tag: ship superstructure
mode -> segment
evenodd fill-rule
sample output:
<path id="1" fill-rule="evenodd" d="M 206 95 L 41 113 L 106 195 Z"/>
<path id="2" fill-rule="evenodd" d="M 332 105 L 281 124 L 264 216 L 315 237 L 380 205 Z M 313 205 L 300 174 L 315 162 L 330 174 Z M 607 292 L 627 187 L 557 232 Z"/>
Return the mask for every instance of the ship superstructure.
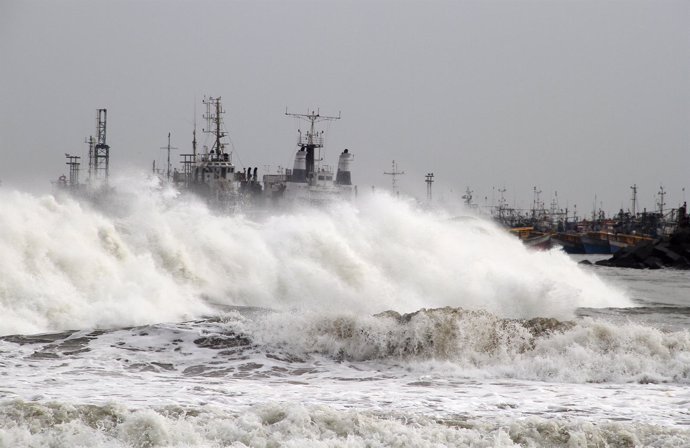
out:
<path id="1" fill-rule="evenodd" d="M 308 122 L 309 126 L 305 133 L 298 129 L 297 145 L 298 149 L 295 154 L 293 169 L 287 171 L 281 175 L 264 175 L 264 189 L 267 195 L 274 198 L 278 197 L 288 202 L 319 204 L 339 199 L 351 199 L 356 193 L 356 187 L 352 185 L 351 166 L 355 156 L 347 149 L 343 150 L 339 157 L 337 169 L 335 173 L 331 166 L 322 163 L 324 146 L 324 131 L 317 130 L 316 122 L 339 120 L 342 116 L 333 116 L 321 115 L 319 111 L 304 114 L 290 113 L 286 111 L 285 115 L 294 117 Z"/>
<path id="2" fill-rule="evenodd" d="M 192 153 L 181 154 L 181 167 L 173 169 L 170 160 L 170 152 L 177 149 L 171 145 L 171 132 L 166 145 L 160 149 L 167 149 L 167 164 L 164 170 L 158 169 L 153 161 L 153 173 L 160 181 L 160 185 L 170 185 L 179 191 L 192 193 L 206 200 L 212 206 L 229 212 L 246 207 L 250 209 L 263 205 L 278 206 L 282 204 L 299 203 L 319 204 L 341 199 L 352 199 L 356 194 L 356 186 L 352 186 L 351 167 L 355 156 L 346 148 L 339 156 L 337 170 L 323 163 L 324 141 L 324 131 L 318 130 L 315 123 L 340 119 L 340 115 L 336 116 L 321 115 L 318 111 L 305 114 L 287 113 L 286 115 L 307 121 L 309 126 L 305 133 L 299 129 L 293 169 L 280 169 L 276 174 L 266 174 L 259 180 L 258 166 L 238 169 L 233 162 L 228 137 L 223 121 L 224 109 L 220 97 L 205 97 L 203 101 L 205 108 L 204 118 L 207 125 L 201 130 L 210 137 L 210 143 L 199 150 L 197 144 L 196 123 L 193 130 Z M 110 147 L 106 142 L 106 109 L 97 109 L 96 138 L 88 137 L 88 173 L 87 184 L 80 183 L 80 156 L 65 154 L 69 168 L 69 177 L 63 174 L 54 184 L 57 190 L 100 200 L 113 189 L 109 187 L 110 163 Z"/>
<path id="3" fill-rule="evenodd" d="M 206 107 L 206 113 L 202 116 L 206 121 L 206 127 L 201 131 L 212 136 L 213 142 L 210 148 L 204 147 L 202 154 L 197 151 L 196 131 L 195 127 L 191 154 L 181 154 L 182 160 L 182 171 L 174 171 L 172 176 L 173 182 L 179 189 L 193 192 L 207 199 L 212 203 L 224 207 L 235 207 L 246 203 L 248 195 L 259 196 L 262 189 L 258 179 L 258 171 L 255 167 L 252 173 L 251 167 L 239 173 L 232 161 L 232 152 L 228 150 L 228 145 L 225 140 L 228 135 L 224 127 L 222 117 L 225 113 L 220 98 L 209 97 L 204 99 L 203 103 Z"/>

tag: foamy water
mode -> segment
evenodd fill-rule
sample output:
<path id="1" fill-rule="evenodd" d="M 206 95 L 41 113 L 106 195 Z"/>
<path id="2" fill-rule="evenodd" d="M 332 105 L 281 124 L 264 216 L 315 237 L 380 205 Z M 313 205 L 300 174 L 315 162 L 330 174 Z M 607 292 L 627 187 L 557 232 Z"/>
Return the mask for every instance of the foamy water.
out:
<path id="1" fill-rule="evenodd" d="M 529 252 L 518 241 L 486 221 L 469 216 L 462 220 L 443 212 L 426 212 L 382 194 L 360 200 L 357 205 L 343 204 L 267 217 L 258 222 L 243 216 L 215 215 L 199 202 L 170 198 L 170 192 L 161 192 L 130 180 L 120 184 L 134 190 L 121 192 L 105 210 L 96 210 L 69 198 L 41 197 L 6 190 L 0 191 L 0 268 L 4 274 L 0 281 L 0 334 L 22 333 L 141 324 L 189 319 L 210 313 L 213 304 L 240 305 L 327 312 L 340 311 L 369 314 L 391 309 L 401 312 L 444 306 L 484 309 L 503 317 L 571 317 L 578 307 L 630 306 L 631 302 L 622 293 L 576 265 L 561 252 Z"/>
<path id="2" fill-rule="evenodd" d="M 638 273 L 582 267 L 560 251 L 534 252 L 489 222 L 462 211 L 429 211 L 381 194 L 328 208 L 230 216 L 211 212 L 201 203 L 135 178 L 120 182 L 106 209 L 67 198 L 0 190 L 0 401 L 0 447 L 356 446 L 687 446 L 690 441 L 690 333 L 690 305 L 681 291 L 690 288 L 688 277 L 666 272 Z"/>

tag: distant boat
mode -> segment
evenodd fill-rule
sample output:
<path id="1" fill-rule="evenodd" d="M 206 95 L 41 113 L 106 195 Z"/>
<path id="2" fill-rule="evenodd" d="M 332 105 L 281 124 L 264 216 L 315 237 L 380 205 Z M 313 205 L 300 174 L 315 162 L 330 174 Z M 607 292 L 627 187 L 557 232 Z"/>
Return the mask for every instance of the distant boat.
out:
<path id="1" fill-rule="evenodd" d="M 554 243 L 550 234 L 543 234 L 539 235 L 535 234 L 535 235 L 530 236 L 523 240 L 524 245 L 530 248 L 538 250 L 548 250 L 552 248 Z"/>
<path id="2" fill-rule="evenodd" d="M 617 252 L 621 249 L 629 246 L 628 244 L 622 241 L 618 241 L 614 239 L 609 239 L 609 241 L 610 253 L 613 254 Z"/>
<path id="3" fill-rule="evenodd" d="M 586 254 L 610 254 L 611 250 L 608 237 L 609 234 L 604 232 L 589 232 L 581 236 L 582 245 Z"/>
<path id="4" fill-rule="evenodd" d="M 537 231 L 535 231 L 533 227 L 515 227 L 509 229 L 510 233 L 514 234 L 522 241 L 525 246 L 539 250 L 548 250 L 554 245 L 550 234 Z"/>
<path id="5" fill-rule="evenodd" d="M 654 238 L 647 236 L 636 235 L 626 234 L 609 234 L 608 237 L 611 253 L 615 253 L 619 250 L 626 247 L 633 246 L 645 241 L 650 241 Z"/>
<path id="6" fill-rule="evenodd" d="M 556 234 L 551 238 L 561 245 L 564 251 L 569 254 L 582 254 L 586 253 L 582 240 L 582 235 L 577 233 L 566 233 L 562 232 Z"/>

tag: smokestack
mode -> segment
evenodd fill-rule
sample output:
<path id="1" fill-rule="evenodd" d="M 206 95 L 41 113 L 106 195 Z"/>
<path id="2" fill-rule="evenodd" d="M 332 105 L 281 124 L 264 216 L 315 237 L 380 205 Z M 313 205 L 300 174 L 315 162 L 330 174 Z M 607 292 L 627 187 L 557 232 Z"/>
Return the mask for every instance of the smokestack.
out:
<path id="1" fill-rule="evenodd" d="M 338 168 L 336 176 L 336 184 L 341 185 L 351 185 L 351 164 L 354 158 L 353 154 L 349 152 L 346 148 L 339 157 Z"/>
<path id="2" fill-rule="evenodd" d="M 297 152 L 295 156 L 294 166 L 290 180 L 292 182 L 297 182 L 302 183 L 306 182 L 307 175 L 306 168 L 306 153 L 305 148 L 303 145 Z"/>
<path id="3" fill-rule="evenodd" d="M 314 154 L 315 145 L 309 143 L 306 147 L 306 178 L 308 182 L 314 176 L 315 169 L 315 152 Z"/>

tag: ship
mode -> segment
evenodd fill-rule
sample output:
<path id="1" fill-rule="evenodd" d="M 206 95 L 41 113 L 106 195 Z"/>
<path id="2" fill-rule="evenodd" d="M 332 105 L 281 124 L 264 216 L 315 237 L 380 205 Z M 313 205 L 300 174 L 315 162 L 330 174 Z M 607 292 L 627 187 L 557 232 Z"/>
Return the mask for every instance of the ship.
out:
<path id="1" fill-rule="evenodd" d="M 206 127 L 201 130 L 211 136 L 211 144 L 200 149 L 197 145 L 197 130 L 194 124 L 191 153 L 180 154 L 180 168 L 173 169 L 170 159 L 171 146 L 169 132 L 167 147 L 167 167 L 163 170 L 157 168 L 154 160 L 152 172 L 162 186 L 171 186 L 183 194 L 190 194 L 203 199 L 212 208 L 229 212 L 240 211 L 257 211 L 266 207 L 278 207 L 296 204 L 322 205 L 336 201 L 354 199 L 358 188 L 352 184 L 351 168 L 355 157 L 348 148 L 340 153 L 336 170 L 324 163 L 324 131 L 317 129 L 317 122 L 339 120 L 340 116 L 321 115 L 318 110 L 305 114 L 290 113 L 286 110 L 285 115 L 308 121 L 309 125 L 305 133 L 299 130 L 293 168 L 265 174 L 259 179 L 258 166 L 238 169 L 234 163 L 222 117 L 225 113 L 220 97 L 205 97 L 202 102 L 206 109 L 203 117 L 206 121 Z M 96 138 L 90 137 L 84 142 L 89 144 L 88 159 L 88 176 L 85 184 L 80 181 L 80 156 L 66 154 L 69 176 L 62 174 L 53 184 L 56 193 L 86 198 L 94 202 L 106 203 L 113 190 L 109 185 L 110 147 L 106 142 L 106 109 L 97 109 Z"/>
<path id="2" fill-rule="evenodd" d="M 508 228 L 508 231 L 519 238 L 527 248 L 539 250 L 549 250 L 554 246 L 554 242 L 550 233 L 548 233 L 537 231 L 531 225 L 526 227 L 516 227 Z"/>
<path id="3" fill-rule="evenodd" d="M 196 127 L 193 132 L 192 153 L 180 154 L 182 169 L 174 171 L 171 177 L 169 161 L 167 169 L 167 179 L 179 190 L 183 192 L 190 192 L 205 199 L 211 206 L 228 210 L 234 210 L 248 203 L 256 204 L 261 201 L 263 189 L 258 179 L 258 168 L 246 168 L 241 171 L 237 170 L 232 160 L 232 153 L 228 149 L 226 138 L 228 134 L 225 130 L 222 117 L 225 112 L 220 97 L 209 97 L 203 99 L 203 103 L 206 107 L 206 112 L 203 116 L 208 125 L 202 131 L 212 136 L 213 140 L 211 147 L 205 146 L 203 152 L 199 153 L 197 148 Z"/>
<path id="4" fill-rule="evenodd" d="M 323 164 L 324 136 L 324 131 L 319 131 L 316 127 L 316 123 L 323 121 L 339 120 L 341 116 L 328 116 L 322 115 L 317 111 L 305 114 L 290 113 L 286 110 L 285 115 L 308 121 L 309 126 L 305 133 L 298 129 L 297 148 L 294 159 L 293 169 L 277 175 L 264 175 L 263 184 L 267 196 L 274 201 L 282 201 L 289 204 L 312 204 L 317 205 L 331 202 L 337 200 L 351 200 L 356 196 L 357 190 L 356 186 L 352 185 L 351 168 L 355 156 L 346 148 L 340 153 L 335 173 L 330 165 Z"/>
<path id="5" fill-rule="evenodd" d="M 569 254 L 582 254 L 586 253 L 581 237 L 581 234 L 577 233 L 569 232 L 559 232 L 552 237 L 557 243 L 561 245 L 562 249 Z"/>
<path id="6" fill-rule="evenodd" d="M 233 163 L 231 153 L 225 140 L 227 135 L 222 122 L 223 109 L 220 97 L 204 99 L 207 111 L 204 117 L 207 121 L 207 128 L 203 131 L 212 135 L 214 140 L 211 148 L 205 148 L 203 153 L 198 154 L 195 128 L 191 154 L 181 154 L 182 169 L 173 171 L 172 184 L 181 191 L 187 191 L 205 199 L 214 206 L 228 210 L 261 208 L 265 206 L 286 206 L 294 204 L 305 204 L 318 205 L 340 200 L 350 200 L 356 195 L 356 186 L 352 185 L 351 168 L 355 156 L 346 148 L 339 156 L 336 172 L 330 165 L 323 164 L 324 131 L 317 129 L 317 122 L 340 119 L 340 115 L 336 116 L 321 115 L 319 111 L 303 114 L 285 112 L 286 115 L 305 120 L 310 124 L 306 132 L 299 130 L 293 168 L 265 174 L 259 179 L 257 167 L 238 170 Z"/>
<path id="7" fill-rule="evenodd" d="M 645 235 L 623 234 L 609 234 L 608 238 L 611 251 L 612 255 L 613 254 L 624 248 L 634 246 L 646 241 L 653 241 L 654 238 Z"/>
<path id="8" fill-rule="evenodd" d="M 611 250 L 608 237 L 610 235 L 606 232 L 596 231 L 592 231 L 580 235 L 582 245 L 586 254 L 610 254 Z"/>

